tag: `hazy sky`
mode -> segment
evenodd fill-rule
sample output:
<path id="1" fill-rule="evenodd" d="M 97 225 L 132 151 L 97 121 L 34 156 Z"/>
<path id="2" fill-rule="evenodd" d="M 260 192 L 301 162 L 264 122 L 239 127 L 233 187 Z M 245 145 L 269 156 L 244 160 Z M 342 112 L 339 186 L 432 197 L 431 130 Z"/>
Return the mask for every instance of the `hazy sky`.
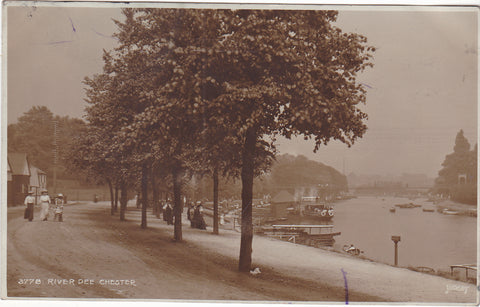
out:
<path id="1" fill-rule="evenodd" d="M 388 10 L 371 7 L 367 9 L 341 11 L 336 25 L 348 32 L 356 32 L 366 36 L 370 44 L 377 48 L 373 61 L 375 66 L 360 75 L 358 80 L 368 87 L 367 102 L 363 108 L 369 115 L 367 134 L 349 149 L 343 144 L 333 142 L 313 154 L 313 144 L 302 139 L 290 141 L 280 140 L 279 152 L 301 154 L 332 166 L 343 172 L 343 164 L 347 173 L 380 174 L 423 173 L 435 177 L 446 154 L 452 152 L 456 133 L 462 128 L 473 147 L 477 137 L 477 59 L 478 55 L 477 28 L 477 14 L 475 10 L 428 11 L 416 9 Z M 85 106 L 82 79 L 102 71 L 102 49 L 112 49 L 117 41 L 110 36 L 116 29 L 112 18 L 121 19 L 120 10 L 107 8 L 23 7 L 9 7 L 7 11 L 8 33 L 7 41 L 8 85 L 8 123 L 12 123 L 33 105 L 45 105 L 55 114 L 81 117 Z"/>

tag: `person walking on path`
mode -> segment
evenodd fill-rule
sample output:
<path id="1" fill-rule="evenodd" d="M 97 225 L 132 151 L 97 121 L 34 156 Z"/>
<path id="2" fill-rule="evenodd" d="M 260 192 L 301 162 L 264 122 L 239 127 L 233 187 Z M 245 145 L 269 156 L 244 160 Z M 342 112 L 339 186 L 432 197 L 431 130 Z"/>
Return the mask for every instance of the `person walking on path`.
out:
<path id="1" fill-rule="evenodd" d="M 163 210 L 163 218 L 167 223 L 169 225 L 173 225 L 173 210 L 171 205 L 170 202 L 168 202 L 164 205 Z"/>
<path id="2" fill-rule="evenodd" d="M 206 228 L 206 223 L 203 217 L 203 207 L 200 201 L 199 202 L 198 200 L 197 205 L 194 211 L 194 224 L 196 228 L 205 230 Z"/>
<path id="3" fill-rule="evenodd" d="M 187 211 L 187 217 L 190 222 L 192 228 L 196 227 L 195 226 L 194 214 L 195 206 L 193 202 L 189 204 L 189 207 Z"/>
<path id="4" fill-rule="evenodd" d="M 54 220 L 55 221 L 58 219 L 59 222 L 63 222 L 63 213 L 64 199 L 63 194 L 60 193 L 55 200 Z"/>
<path id="5" fill-rule="evenodd" d="M 27 218 L 30 223 L 33 219 L 33 214 L 34 208 L 35 198 L 32 191 L 29 191 L 28 194 L 25 199 L 24 203 L 26 207 L 25 215 L 24 216 L 26 220 Z"/>
<path id="6" fill-rule="evenodd" d="M 49 206 L 51 202 L 47 190 L 43 190 L 45 191 L 42 191 L 42 195 L 40 197 L 41 206 L 40 219 L 43 221 L 47 221 L 47 220 L 49 213 Z"/>

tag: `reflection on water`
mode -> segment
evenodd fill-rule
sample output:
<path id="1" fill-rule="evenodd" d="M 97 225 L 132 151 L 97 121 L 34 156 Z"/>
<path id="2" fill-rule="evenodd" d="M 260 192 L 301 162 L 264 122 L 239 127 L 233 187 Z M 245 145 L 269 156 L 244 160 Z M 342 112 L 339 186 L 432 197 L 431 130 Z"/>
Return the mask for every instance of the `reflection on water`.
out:
<path id="1" fill-rule="evenodd" d="M 448 270 L 450 264 L 459 264 L 476 263 L 476 218 L 466 216 L 446 215 L 436 212 L 423 212 L 422 207 L 408 209 L 396 208 L 395 214 L 388 210 L 396 204 L 408 203 L 412 200 L 400 198 L 387 197 L 383 198 L 369 197 L 359 197 L 359 198 L 343 201 L 335 204 L 334 230 L 342 232 L 340 236 L 335 237 L 336 241 L 334 248 L 340 250 L 344 244 L 352 244 L 364 251 L 364 256 L 370 259 L 390 264 L 394 264 L 394 244 L 391 239 L 392 234 L 401 236 L 401 240 L 398 244 L 398 265 L 403 267 L 410 266 L 423 266 L 437 269 Z M 414 203 L 431 207 L 433 203 L 418 199 Z M 289 218 L 289 223 L 312 223 L 312 220 L 293 220 Z"/>

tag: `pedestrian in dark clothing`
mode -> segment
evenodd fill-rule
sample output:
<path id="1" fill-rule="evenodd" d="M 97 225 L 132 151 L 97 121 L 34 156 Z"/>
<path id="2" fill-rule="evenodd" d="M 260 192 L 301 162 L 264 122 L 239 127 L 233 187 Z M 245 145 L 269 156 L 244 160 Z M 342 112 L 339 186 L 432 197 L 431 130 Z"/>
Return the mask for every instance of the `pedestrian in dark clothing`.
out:
<path id="1" fill-rule="evenodd" d="M 194 211 L 194 224 L 196 228 L 205 230 L 206 229 L 206 225 L 205 221 L 203 217 L 203 207 L 201 203 L 202 202 L 198 202 L 196 207 Z"/>
<path id="2" fill-rule="evenodd" d="M 163 208 L 163 218 L 167 223 L 169 225 L 173 225 L 173 210 L 171 205 L 168 201 Z"/>
<path id="3" fill-rule="evenodd" d="M 28 195 L 25 199 L 25 201 L 24 203 L 26 206 L 24 217 L 24 218 L 29 220 L 31 222 L 33 219 L 33 215 L 35 199 L 31 190 L 29 193 L 28 191 Z"/>

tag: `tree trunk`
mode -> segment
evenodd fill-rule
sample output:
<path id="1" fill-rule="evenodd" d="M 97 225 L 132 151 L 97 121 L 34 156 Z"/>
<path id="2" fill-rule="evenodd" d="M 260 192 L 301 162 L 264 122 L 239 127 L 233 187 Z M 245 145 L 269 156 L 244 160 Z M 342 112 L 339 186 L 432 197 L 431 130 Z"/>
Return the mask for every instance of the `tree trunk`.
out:
<path id="1" fill-rule="evenodd" d="M 111 215 L 114 215 L 115 210 L 114 209 L 114 197 L 112 184 L 110 180 L 111 179 L 107 179 L 107 181 L 109 188 L 110 193 L 111 207 Z"/>
<path id="2" fill-rule="evenodd" d="M 148 168 L 146 163 L 145 162 L 142 169 L 141 188 L 142 203 L 141 224 L 141 228 L 143 229 L 147 228 L 147 217 L 148 197 Z"/>
<path id="3" fill-rule="evenodd" d="M 159 191 L 156 182 L 155 174 L 153 170 L 152 169 L 151 176 L 152 191 L 153 211 L 153 215 L 154 215 L 158 218 L 160 217 L 159 202 Z"/>
<path id="4" fill-rule="evenodd" d="M 218 190 L 219 182 L 218 173 L 218 169 L 219 168 L 215 167 L 213 173 L 213 203 L 214 207 L 213 220 L 213 233 L 215 234 L 219 234 L 219 225 L 218 204 Z"/>
<path id="5" fill-rule="evenodd" d="M 120 219 L 121 221 L 125 221 L 125 213 L 127 205 L 128 200 L 127 197 L 127 187 L 125 183 L 121 183 L 120 190 Z"/>
<path id="6" fill-rule="evenodd" d="M 118 199 L 119 194 L 118 196 L 119 188 L 117 184 L 115 187 L 115 194 L 114 211 L 117 212 L 118 210 L 118 204 L 119 198 Z"/>
<path id="7" fill-rule="evenodd" d="M 173 193 L 174 191 L 173 199 L 174 205 L 173 212 L 175 220 L 174 221 L 174 240 L 178 242 L 182 241 L 182 218 L 181 213 L 182 215 L 181 191 L 181 170 L 179 166 L 175 166 L 172 171 L 173 179 Z"/>
<path id="8" fill-rule="evenodd" d="M 252 258 L 251 259 L 252 249 L 253 232 L 252 217 L 253 180 L 254 178 L 254 163 L 256 140 L 256 130 L 253 128 L 249 128 L 246 133 L 246 137 L 242 155 L 242 169 L 241 173 L 242 185 L 242 203 L 241 226 L 241 241 L 239 263 L 239 272 L 249 272 L 251 268 Z"/>

